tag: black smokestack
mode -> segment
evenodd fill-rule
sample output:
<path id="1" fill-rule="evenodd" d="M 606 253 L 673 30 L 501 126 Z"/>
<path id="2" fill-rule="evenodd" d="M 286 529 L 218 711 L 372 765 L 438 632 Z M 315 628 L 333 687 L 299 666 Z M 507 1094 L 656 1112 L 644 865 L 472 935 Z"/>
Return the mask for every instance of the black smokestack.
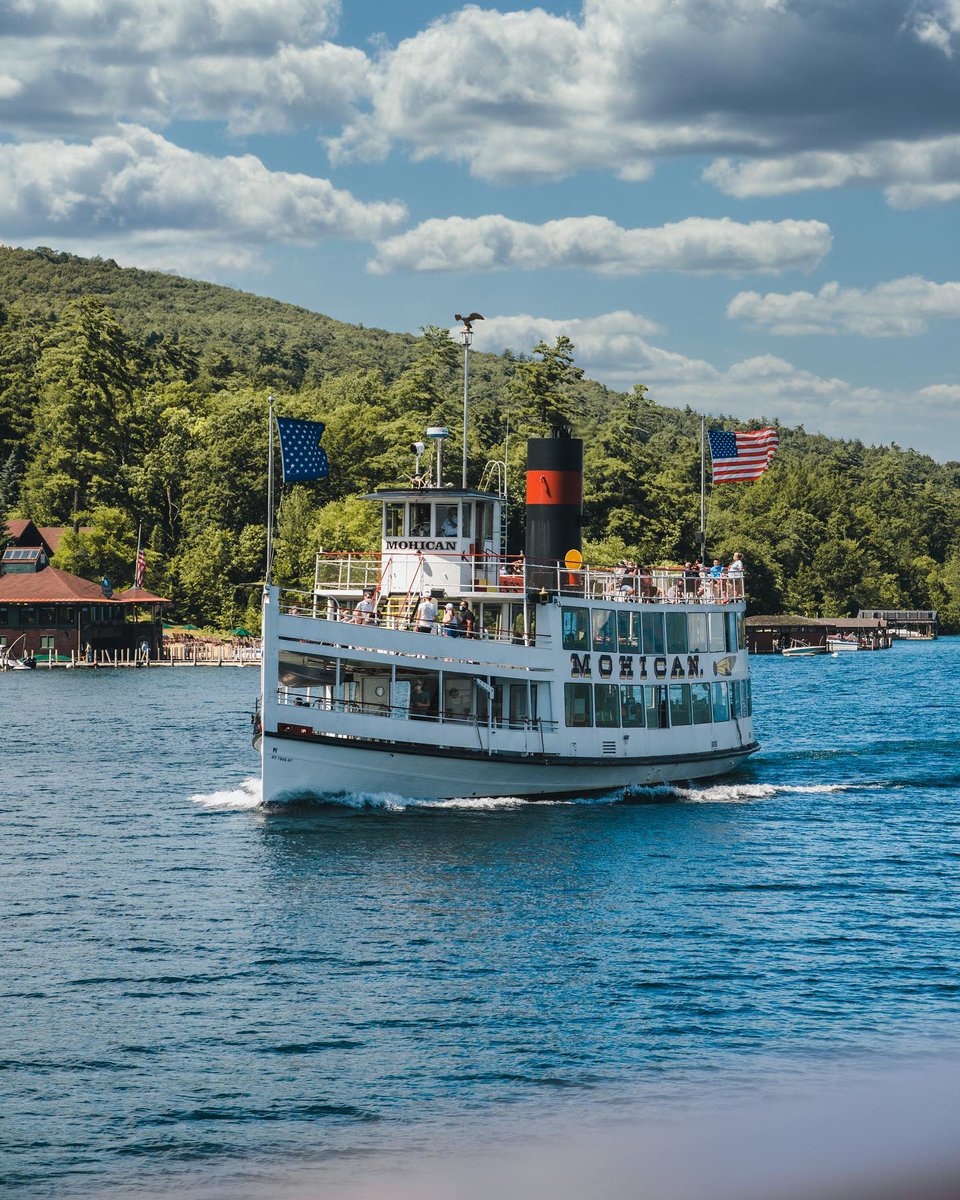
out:
<path id="1" fill-rule="evenodd" d="M 529 439 L 527 445 L 526 504 L 526 538 L 527 580 L 535 587 L 557 588 L 557 562 L 562 563 L 570 550 L 582 550 L 583 440 L 561 435 L 549 438 Z"/>

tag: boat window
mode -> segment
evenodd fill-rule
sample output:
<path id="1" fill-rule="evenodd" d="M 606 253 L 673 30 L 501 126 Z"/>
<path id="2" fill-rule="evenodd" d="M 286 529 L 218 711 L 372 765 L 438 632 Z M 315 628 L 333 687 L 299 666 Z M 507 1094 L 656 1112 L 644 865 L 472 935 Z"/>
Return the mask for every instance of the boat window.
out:
<path id="1" fill-rule="evenodd" d="M 747 716 L 752 716 L 752 685 L 751 680 L 747 679 L 743 681 L 744 703 Z"/>
<path id="2" fill-rule="evenodd" d="M 722 653 L 726 647 L 724 620 L 725 614 L 719 611 L 713 611 L 708 614 L 709 634 L 709 652 Z"/>
<path id="3" fill-rule="evenodd" d="M 725 650 L 730 653 L 734 652 L 738 649 L 737 640 L 737 613 L 729 611 L 724 614 L 725 618 Z"/>
<path id="4" fill-rule="evenodd" d="M 619 687 L 615 684 L 594 684 L 595 698 L 595 723 L 597 727 L 619 727 L 620 723 L 619 700 Z"/>
<path id="5" fill-rule="evenodd" d="M 439 504 L 436 509 L 436 528 L 435 532 L 437 536 L 450 537 L 457 536 L 459 532 L 459 506 L 455 504 L 445 505 Z"/>
<path id="6" fill-rule="evenodd" d="M 646 712 L 646 725 L 648 729 L 661 729 L 669 727 L 669 720 L 667 698 L 667 687 L 663 685 L 645 686 Z"/>
<path id="7" fill-rule="evenodd" d="M 494 528 L 494 504 L 487 502 L 478 503 L 477 525 L 478 531 L 484 541 L 492 541 Z M 500 553 L 505 553 L 505 547 L 500 547 Z"/>
<path id="8" fill-rule="evenodd" d="M 461 505 L 462 515 L 462 536 L 468 539 L 471 535 L 472 521 L 471 523 L 472 508 L 472 504 L 465 502 Z"/>
<path id="9" fill-rule="evenodd" d="M 393 691 L 393 704 L 396 715 L 402 716 L 404 708 L 412 719 L 429 719 L 437 717 L 440 679 L 439 672 L 404 668 L 398 667 L 395 674 L 396 680 Z"/>
<path id="10" fill-rule="evenodd" d="M 741 681 L 734 681 L 730 683 L 731 699 L 731 712 L 733 718 L 738 718 L 746 715 L 743 709 L 742 702 Z"/>
<path id="11" fill-rule="evenodd" d="M 707 615 L 703 612 L 692 612 L 687 614 L 688 637 L 688 652 L 705 652 L 709 649 Z"/>
<path id="12" fill-rule="evenodd" d="M 528 685 L 524 683 L 510 683 L 509 688 L 509 725 L 513 728 L 523 728 L 530 718 Z"/>
<path id="13" fill-rule="evenodd" d="M 745 622 L 745 617 L 743 613 L 736 613 L 737 623 L 737 645 L 739 649 L 746 649 L 747 645 L 746 627 Z"/>
<path id="14" fill-rule="evenodd" d="M 585 608 L 579 608 L 562 606 L 562 645 L 564 649 L 581 650 L 586 650 L 590 648 L 589 637 L 589 610 Z"/>
<path id="15" fill-rule="evenodd" d="M 620 653 L 639 653 L 640 647 L 640 613 L 632 610 L 622 610 L 617 613 L 618 633 L 618 644 Z"/>
<path id="16" fill-rule="evenodd" d="M 681 726 L 691 724 L 690 684 L 673 684 L 669 686 L 670 700 L 670 721 L 672 726 Z"/>
<path id="17" fill-rule="evenodd" d="M 667 652 L 679 654 L 687 652 L 687 627 L 686 614 L 682 612 L 668 612 L 665 616 L 666 630 Z"/>
<path id="18" fill-rule="evenodd" d="M 728 685 L 726 682 L 713 682 L 712 687 L 713 722 L 724 722 L 730 720 L 730 705 Z"/>
<path id="19" fill-rule="evenodd" d="M 590 683 L 566 683 L 564 687 L 565 715 L 565 724 L 569 727 L 587 727 L 592 726 L 592 691 Z"/>
<path id="20" fill-rule="evenodd" d="M 522 644 L 524 640 L 524 604 L 512 604 L 510 608 L 512 640 L 514 644 Z M 531 642 L 535 639 L 536 623 L 536 605 L 530 605 L 527 609 L 527 639 Z"/>
<path id="21" fill-rule="evenodd" d="M 644 706 L 644 690 L 642 685 L 620 685 L 621 715 L 621 725 L 626 728 L 643 727 L 645 723 Z"/>
<path id="22" fill-rule="evenodd" d="M 614 653 L 617 649 L 617 623 L 615 609 L 595 609 L 591 611 L 592 627 L 592 644 L 595 651 Z"/>
<path id="23" fill-rule="evenodd" d="M 405 505 L 401 503 L 387 503 L 385 507 L 385 538 L 399 538 L 405 536 Z"/>
<path id="24" fill-rule="evenodd" d="M 472 677 L 444 672 L 442 686 L 443 703 L 442 716 L 445 721 L 464 722 L 472 720 L 475 710 L 474 695 L 476 691 Z"/>
<path id="25" fill-rule="evenodd" d="M 708 724 L 712 721 L 710 683 L 695 683 L 690 686 L 692 715 L 694 724 Z"/>
<path id="26" fill-rule="evenodd" d="M 503 607 L 501 603 L 481 603 L 480 620 L 482 630 L 486 636 L 495 640 L 500 637 Z"/>
<path id="27" fill-rule="evenodd" d="M 665 650 L 663 615 L 660 611 L 642 613 L 642 642 L 644 654 L 662 655 Z"/>
<path id="28" fill-rule="evenodd" d="M 410 506 L 411 519 L 410 524 L 410 536 L 423 538 L 430 537 L 431 505 L 423 503 L 415 503 Z"/>

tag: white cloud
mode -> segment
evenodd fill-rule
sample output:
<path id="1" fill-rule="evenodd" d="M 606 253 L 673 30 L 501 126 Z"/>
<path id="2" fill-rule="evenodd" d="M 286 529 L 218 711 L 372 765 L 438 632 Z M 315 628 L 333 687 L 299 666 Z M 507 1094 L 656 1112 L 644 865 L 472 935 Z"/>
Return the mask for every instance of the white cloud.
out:
<path id="1" fill-rule="evenodd" d="M 159 135 L 140 127 L 126 126 L 85 146 L 54 141 L 0 146 L 0 229 L 8 239 L 43 233 L 40 240 L 97 239 L 97 246 L 135 243 L 146 248 L 178 244 L 181 234 L 190 234 L 193 249 L 185 246 L 174 265 L 192 257 L 199 243 L 215 248 L 215 256 L 231 253 L 252 254 L 264 243 L 311 245 L 326 237 L 373 239 L 402 220 L 406 212 L 399 202 L 365 203 L 324 180 L 301 174 L 271 172 L 254 156 L 214 158 L 177 147 Z"/>
<path id="2" fill-rule="evenodd" d="M 381 242 L 369 268 L 377 274 L 398 270 L 427 271 L 468 271 L 506 269 L 580 268 L 610 275 L 630 275 L 656 270 L 746 273 L 812 268 L 821 261 L 832 245 L 829 226 L 817 221 L 797 221 L 737 223 L 729 219 L 693 218 L 655 228 L 623 229 L 607 218 L 596 216 L 560 219 L 537 225 L 511 220 L 498 214 L 480 217 L 433 219 Z"/>
<path id="3" fill-rule="evenodd" d="M 774 293 L 740 292 L 729 304 L 727 314 L 730 318 L 746 321 L 751 327 L 782 335 L 851 333 L 871 337 L 915 336 L 926 332 L 930 319 L 960 320 L 960 283 L 949 282 L 941 284 L 912 276 L 881 283 L 870 289 L 843 288 L 836 282 L 827 283 L 815 294 L 810 292 Z"/>
<path id="4" fill-rule="evenodd" d="M 400 43 L 375 64 L 372 106 L 329 142 L 333 157 L 375 158 L 399 142 L 417 158 L 440 156 L 468 164 L 474 175 L 497 182 L 555 179 L 589 169 L 616 171 L 624 180 L 644 179 L 665 156 L 718 156 L 707 178 L 736 195 L 773 194 L 810 187 L 881 184 L 894 204 L 932 203 L 955 198 L 951 185 L 960 188 L 960 165 L 950 145 L 960 134 L 960 77 L 947 57 L 960 29 L 957 0 L 932 0 L 923 12 L 907 0 L 871 0 L 871 4 L 827 4 L 796 0 L 585 0 L 579 18 L 555 16 L 538 9 L 505 13 L 468 6 Z M 920 144 L 919 162 L 903 155 L 902 148 Z"/>
<path id="5" fill-rule="evenodd" d="M 18 0 L 0 16 L 4 69 L 0 84 L 0 119 L 6 129 L 26 136 L 110 129 L 117 120 L 165 122 L 175 118 L 226 120 L 238 132 L 277 130 L 308 124 L 318 126 L 347 119 L 368 91 L 370 63 L 363 51 L 324 39 L 334 28 L 340 5 L 332 0 L 115 0 Z"/>
<path id="6" fill-rule="evenodd" d="M 649 384 L 653 399 L 662 404 L 749 419 L 761 417 L 789 425 L 802 424 L 810 431 L 845 438 L 858 437 L 868 442 L 895 441 L 915 447 L 938 458 L 960 457 L 960 386 L 936 383 L 912 393 L 899 390 L 859 387 L 842 378 L 821 376 L 773 355 L 753 356 L 723 367 L 667 349 L 648 340 L 657 330 L 641 315 L 617 311 L 588 319 L 561 319 L 528 315 L 495 318 L 475 326 L 475 348 L 491 352 L 527 350 L 540 339 L 551 343 L 562 333 L 573 340 L 577 364 L 585 367 L 588 375 L 614 388 L 627 390 L 637 383 Z"/>

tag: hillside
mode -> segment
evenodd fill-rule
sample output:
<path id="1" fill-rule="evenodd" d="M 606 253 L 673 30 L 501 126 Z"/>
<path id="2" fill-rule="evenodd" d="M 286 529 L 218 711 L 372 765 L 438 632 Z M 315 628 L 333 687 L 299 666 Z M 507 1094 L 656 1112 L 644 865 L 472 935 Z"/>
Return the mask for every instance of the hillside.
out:
<path id="1" fill-rule="evenodd" d="M 282 412 L 325 421 L 331 479 L 286 490 L 279 516 L 276 569 L 281 581 L 310 580 L 314 551 L 373 548 L 377 540 L 371 506 L 355 498 L 376 485 L 401 480 L 410 468 L 409 444 L 432 422 L 451 426 L 450 461 L 460 461 L 461 350 L 444 329 L 426 328 L 421 338 L 353 326 L 307 310 L 223 287 L 43 250 L 0 249 L 0 517 L 31 516 L 42 526 L 82 521 L 92 532 L 69 538 L 57 562 L 80 573 L 128 577 L 139 523 L 146 533 L 150 585 L 175 598 L 178 615 L 228 626 L 256 622 L 257 581 L 263 574 L 267 390 L 276 392 Z M 947 628 L 960 628 L 960 464 L 940 464 L 915 452 L 820 437 L 785 427 L 774 466 L 758 483 L 715 488 L 707 512 L 710 551 L 724 558 L 740 549 L 747 558 L 751 610 L 837 615 L 865 607 L 939 608 Z M 683 560 L 696 554 L 699 519 L 699 415 L 659 406 L 642 386 L 625 395 L 580 377 L 573 346 L 563 338 L 519 358 L 476 353 L 471 359 L 470 475 L 477 482 L 485 462 L 509 449 L 513 548 L 522 536 L 524 437 L 560 420 L 587 436 L 585 531 L 592 556 L 610 562 L 626 554 L 648 563 Z"/>

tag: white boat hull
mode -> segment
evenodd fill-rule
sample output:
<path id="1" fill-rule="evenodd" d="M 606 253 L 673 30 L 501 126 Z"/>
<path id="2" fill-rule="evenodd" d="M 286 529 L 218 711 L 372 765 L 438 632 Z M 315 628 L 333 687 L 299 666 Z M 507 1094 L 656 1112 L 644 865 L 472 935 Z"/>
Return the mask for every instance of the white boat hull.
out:
<path id="1" fill-rule="evenodd" d="M 687 759 L 577 764 L 569 761 L 501 760 L 485 756 L 463 757 L 369 748 L 333 741 L 311 741 L 266 735 L 262 740 L 263 801 L 273 803 L 316 797 L 384 795 L 421 799 L 445 799 L 502 796 L 532 797 L 594 795 L 629 787 L 646 787 L 708 778 L 729 772 L 744 762 L 756 747 L 745 747 Z"/>

